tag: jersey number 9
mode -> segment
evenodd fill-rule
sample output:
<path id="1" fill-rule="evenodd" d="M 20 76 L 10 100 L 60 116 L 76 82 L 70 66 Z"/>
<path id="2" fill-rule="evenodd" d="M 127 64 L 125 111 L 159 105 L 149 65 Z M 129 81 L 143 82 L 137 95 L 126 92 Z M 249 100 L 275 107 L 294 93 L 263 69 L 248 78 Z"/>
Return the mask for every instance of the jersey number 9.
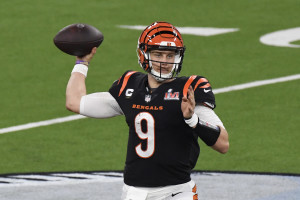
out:
<path id="1" fill-rule="evenodd" d="M 143 150 L 142 147 L 142 143 L 138 144 L 135 148 L 137 155 L 141 157 L 142 158 L 148 158 L 152 156 L 155 150 L 155 133 L 154 129 L 155 125 L 155 121 L 153 117 L 150 113 L 146 112 L 142 112 L 138 114 L 135 119 L 135 131 L 140 139 L 143 140 L 147 140 L 147 146 L 146 150 Z M 147 131 L 143 132 L 142 127 L 142 121 L 145 120 L 147 129 L 145 130 Z"/>

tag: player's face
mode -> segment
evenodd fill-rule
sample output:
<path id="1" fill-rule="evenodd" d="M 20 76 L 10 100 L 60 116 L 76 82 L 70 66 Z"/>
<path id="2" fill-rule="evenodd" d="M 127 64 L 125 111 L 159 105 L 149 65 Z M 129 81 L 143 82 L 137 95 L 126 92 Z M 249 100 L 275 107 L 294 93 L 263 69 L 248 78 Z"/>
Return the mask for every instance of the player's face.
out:
<path id="1" fill-rule="evenodd" d="M 150 56 L 152 61 L 152 66 L 155 71 L 160 72 L 160 70 L 162 74 L 167 74 L 171 72 L 175 58 L 176 55 L 175 51 L 156 50 L 155 50 L 153 50 L 150 52 Z M 169 64 L 170 63 L 172 64 Z"/>

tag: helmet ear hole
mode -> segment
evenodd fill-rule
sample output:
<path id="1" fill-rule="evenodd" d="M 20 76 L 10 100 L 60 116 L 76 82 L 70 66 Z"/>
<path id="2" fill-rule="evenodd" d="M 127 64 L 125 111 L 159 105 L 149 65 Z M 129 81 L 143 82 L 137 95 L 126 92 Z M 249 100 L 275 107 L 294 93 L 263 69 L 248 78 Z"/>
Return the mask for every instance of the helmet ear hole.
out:
<path id="1" fill-rule="evenodd" d="M 140 49 L 144 51 L 145 49 L 145 44 L 143 43 L 142 42 L 139 46 Z"/>

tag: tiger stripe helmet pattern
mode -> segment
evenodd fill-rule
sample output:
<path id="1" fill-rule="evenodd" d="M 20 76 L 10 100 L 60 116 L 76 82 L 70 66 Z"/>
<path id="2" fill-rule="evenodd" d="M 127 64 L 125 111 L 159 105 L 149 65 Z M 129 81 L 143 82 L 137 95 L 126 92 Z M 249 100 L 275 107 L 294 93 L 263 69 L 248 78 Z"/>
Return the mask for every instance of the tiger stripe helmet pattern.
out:
<path id="1" fill-rule="evenodd" d="M 153 75 L 156 80 L 161 81 L 172 78 L 178 75 L 181 71 L 185 48 L 180 32 L 171 24 L 167 22 L 155 22 L 144 29 L 139 38 L 138 41 L 137 51 L 139 64 L 145 71 Z M 162 50 L 175 51 L 177 56 L 176 56 L 173 64 L 173 68 L 170 74 L 164 74 L 158 73 L 152 69 L 150 54 L 150 50 Z"/>

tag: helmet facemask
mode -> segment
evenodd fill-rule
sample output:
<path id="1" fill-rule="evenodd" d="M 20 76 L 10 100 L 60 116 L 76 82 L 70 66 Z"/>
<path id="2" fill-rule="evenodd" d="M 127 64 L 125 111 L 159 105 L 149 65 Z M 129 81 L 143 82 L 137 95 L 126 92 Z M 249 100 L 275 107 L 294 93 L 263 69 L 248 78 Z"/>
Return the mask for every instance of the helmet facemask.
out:
<path id="1" fill-rule="evenodd" d="M 175 50 L 174 62 L 165 62 L 157 61 L 154 59 L 152 59 L 150 54 L 151 50 L 156 50 L 154 49 L 165 51 L 174 51 L 174 50 L 167 47 L 163 48 L 147 48 L 150 49 L 146 52 L 144 54 L 145 59 L 144 66 L 143 68 L 147 67 L 147 72 L 151 74 L 158 82 L 162 82 L 169 79 L 172 79 L 178 75 L 181 69 L 182 62 L 183 58 L 183 52 L 177 51 L 179 50 Z M 173 65 L 171 71 L 168 73 L 162 73 L 162 66 L 163 64 L 167 64 L 168 65 L 172 64 Z M 155 70 L 153 66 L 153 63 L 159 64 L 160 65 L 159 70 Z"/>

